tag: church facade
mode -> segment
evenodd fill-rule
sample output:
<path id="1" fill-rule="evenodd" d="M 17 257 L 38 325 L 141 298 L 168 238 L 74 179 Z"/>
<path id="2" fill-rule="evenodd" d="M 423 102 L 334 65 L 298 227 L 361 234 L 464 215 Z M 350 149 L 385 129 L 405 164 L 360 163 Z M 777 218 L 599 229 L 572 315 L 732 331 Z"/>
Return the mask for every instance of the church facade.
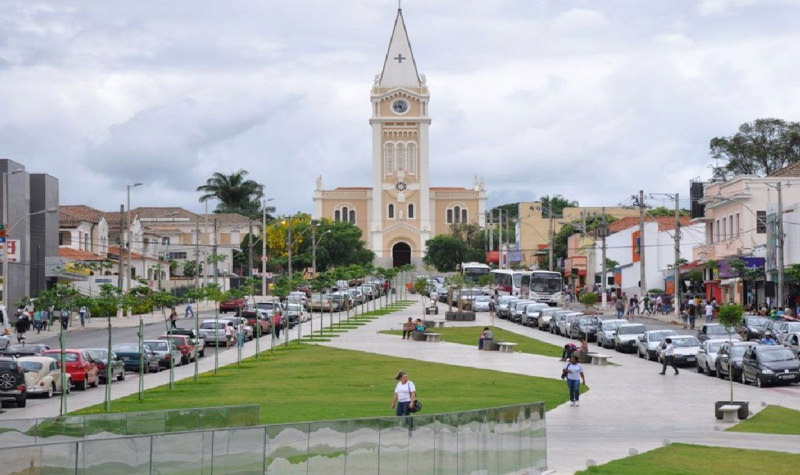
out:
<path id="1" fill-rule="evenodd" d="M 370 96 L 372 105 L 370 121 L 372 144 L 372 187 L 339 187 L 329 190 L 323 189 L 322 178 L 318 177 L 314 197 L 314 219 L 325 218 L 353 223 L 361 229 L 366 246 L 376 254 L 375 266 L 389 267 L 410 264 L 420 266 L 425 253 L 426 241 L 438 235 L 449 234 L 451 224 L 470 223 L 485 227 L 486 191 L 482 180 L 475 178 L 472 188 L 452 187 L 431 187 L 430 182 L 429 128 L 431 123 L 429 108 L 430 95 L 424 75 L 418 73 L 401 10 L 399 9 L 381 74 L 376 75 Z"/>

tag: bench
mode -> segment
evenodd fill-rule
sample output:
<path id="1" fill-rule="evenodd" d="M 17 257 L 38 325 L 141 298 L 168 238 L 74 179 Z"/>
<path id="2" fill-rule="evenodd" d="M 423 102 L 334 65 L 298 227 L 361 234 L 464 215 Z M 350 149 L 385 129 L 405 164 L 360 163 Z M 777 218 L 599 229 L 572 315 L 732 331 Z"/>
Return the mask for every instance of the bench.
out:
<path id="1" fill-rule="evenodd" d="M 740 407 L 739 405 L 726 404 L 728 405 L 721 405 L 718 409 L 723 415 L 722 421 L 725 423 L 734 423 L 738 421 L 738 414 Z"/>
<path id="2" fill-rule="evenodd" d="M 498 351 L 499 347 L 498 343 L 492 340 L 484 340 L 482 346 L 482 350 L 487 351 Z"/>
<path id="3" fill-rule="evenodd" d="M 413 330 L 411 334 L 411 339 L 414 341 L 426 341 L 427 337 L 425 336 L 428 335 L 424 332 L 416 330 Z"/>
<path id="4" fill-rule="evenodd" d="M 612 357 L 611 356 L 602 354 L 595 353 L 591 353 L 587 355 L 591 357 L 591 364 L 594 365 L 607 365 L 608 361 L 608 359 Z"/>
<path id="5" fill-rule="evenodd" d="M 429 333 L 425 333 L 427 342 L 440 342 L 441 340 L 441 334 L 439 333 L 427 332 Z"/>
<path id="6" fill-rule="evenodd" d="M 508 342 L 497 342 L 498 349 L 500 352 L 513 353 L 514 349 L 514 348 L 517 344 L 518 343 Z"/>
<path id="7" fill-rule="evenodd" d="M 445 321 L 443 320 L 437 320 L 436 322 L 435 320 L 436 326 L 436 327 L 440 328 L 444 328 L 445 326 Z"/>

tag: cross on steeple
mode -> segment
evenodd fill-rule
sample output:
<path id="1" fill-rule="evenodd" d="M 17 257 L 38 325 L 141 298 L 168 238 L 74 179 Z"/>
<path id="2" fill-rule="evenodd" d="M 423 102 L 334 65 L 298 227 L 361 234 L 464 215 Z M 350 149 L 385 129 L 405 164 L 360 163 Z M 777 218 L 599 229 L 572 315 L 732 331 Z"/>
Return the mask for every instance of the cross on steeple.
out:
<path id="1" fill-rule="evenodd" d="M 408 58 L 404 57 L 401 53 L 397 55 L 399 56 L 394 57 L 393 59 L 397 60 L 400 64 L 404 60 Z"/>

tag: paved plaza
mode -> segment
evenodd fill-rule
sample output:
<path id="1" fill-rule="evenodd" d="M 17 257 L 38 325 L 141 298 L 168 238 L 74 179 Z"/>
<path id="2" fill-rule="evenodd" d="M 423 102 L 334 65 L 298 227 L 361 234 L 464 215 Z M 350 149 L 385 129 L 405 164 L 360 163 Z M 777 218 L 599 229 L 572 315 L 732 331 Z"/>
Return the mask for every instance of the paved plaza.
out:
<path id="1" fill-rule="evenodd" d="M 714 401 L 729 399 L 729 384 L 725 381 L 698 374 L 691 368 L 681 371 L 680 375 L 659 376 L 660 366 L 632 355 L 624 355 L 604 349 L 615 365 L 603 366 L 584 365 L 589 391 L 582 396 L 580 408 L 565 403 L 546 412 L 547 428 L 548 465 L 556 474 L 568 474 L 584 468 L 590 460 L 598 464 L 660 447 L 669 441 L 800 453 L 800 436 L 761 435 L 722 432 L 726 426 L 714 418 Z M 398 336 L 380 334 L 382 330 L 398 329 L 408 317 L 423 318 L 422 305 L 414 295 L 415 303 L 404 310 L 384 316 L 323 344 L 333 347 L 456 365 L 558 379 L 563 363 L 557 358 L 518 353 L 483 352 L 472 346 L 444 342 L 434 343 L 403 340 Z M 750 411 L 757 412 L 767 403 L 800 410 L 800 385 L 761 389 L 734 383 L 734 399 L 750 401 Z M 567 339 L 518 325 L 480 313 L 475 322 L 447 322 L 447 326 L 480 326 L 493 325 L 506 330 L 562 346 Z M 32 398 L 26 408 L 5 410 L 0 419 L 50 417 L 58 415 L 58 402 Z M 75 391 L 69 396 L 69 409 L 74 410 L 103 402 L 104 392 L 99 390 Z M 114 398 L 136 393 L 139 383 L 133 374 L 127 381 L 113 383 L 112 392 Z M 169 383 L 169 371 L 145 377 L 145 387 L 150 388 Z M 200 371 L 214 370 L 213 348 L 208 348 L 205 358 L 200 359 Z M 416 382 L 422 400 L 427 389 L 437 382 L 414 379 L 412 368 L 404 368 Z M 235 364 L 237 351 L 219 352 L 220 365 Z M 183 379 L 193 376 L 193 364 L 176 368 L 176 378 Z M 425 413 L 446 412 L 449 408 L 439 408 L 427 400 Z M 255 343 L 247 343 L 242 352 L 242 358 L 255 354 Z M 261 350 L 270 348 L 271 337 L 262 337 Z M 119 324 L 138 325 L 138 316 Z M 160 315 L 145 317 L 150 322 L 162 321 Z M 306 322 L 302 330 L 305 335 L 311 328 Z M 440 304 L 440 318 L 447 306 Z M 318 327 L 319 319 L 316 315 L 314 327 Z"/>

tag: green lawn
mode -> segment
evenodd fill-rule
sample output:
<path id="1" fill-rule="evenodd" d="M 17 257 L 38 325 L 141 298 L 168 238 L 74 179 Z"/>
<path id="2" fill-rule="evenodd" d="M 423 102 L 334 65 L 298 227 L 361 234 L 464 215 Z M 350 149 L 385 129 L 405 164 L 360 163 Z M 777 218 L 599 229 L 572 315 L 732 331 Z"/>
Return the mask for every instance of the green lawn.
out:
<path id="1" fill-rule="evenodd" d="M 264 351 L 258 360 L 251 358 L 243 361 L 239 369 L 235 365 L 221 368 L 216 377 L 212 372 L 201 375 L 197 383 L 190 379 L 177 382 L 172 392 L 167 385 L 147 391 L 142 403 L 136 394 L 112 402 L 112 412 L 142 411 L 244 404 L 261 404 L 261 423 L 275 423 L 393 415 L 390 405 L 395 383 L 393 377 L 399 369 L 406 371 L 417 385 L 419 398 L 425 403 L 425 413 L 460 411 L 511 404 L 544 401 L 548 410 L 568 400 L 566 385 L 558 379 L 538 378 L 487 370 L 482 370 L 303 344 L 291 344 L 288 348 L 280 347 L 272 353 Z M 82 410 L 78 414 L 102 412 L 102 404 Z"/>
<path id="2" fill-rule="evenodd" d="M 514 350 L 520 352 L 561 358 L 563 347 L 526 337 L 516 333 L 497 328 L 492 328 L 495 341 L 506 341 L 518 343 Z M 441 334 L 444 341 L 469 345 L 477 347 L 478 338 L 484 327 L 475 326 L 477 327 L 452 327 L 438 328 L 431 330 Z M 384 331 L 383 333 L 401 336 L 402 332 L 400 330 Z"/>
<path id="3" fill-rule="evenodd" d="M 769 405 L 753 417 L 725 430 L 735 432 L 746 432 L 775 434 L 796 435 L 800 435 L 800 411 L 789 409 L 779 406 Z"/>
<path id="4" fill-rule="evenodd" d="M 779 452 L 700 446 L 677 443 L 642 454 L 618 460 L 599 466 L 588 468 L 575 474 L 646 475 L 698 475 L 721 474 L 729 475 L 750 474 L 786 474 L 797 473 L 800 465 L 800 455 Z"/>

